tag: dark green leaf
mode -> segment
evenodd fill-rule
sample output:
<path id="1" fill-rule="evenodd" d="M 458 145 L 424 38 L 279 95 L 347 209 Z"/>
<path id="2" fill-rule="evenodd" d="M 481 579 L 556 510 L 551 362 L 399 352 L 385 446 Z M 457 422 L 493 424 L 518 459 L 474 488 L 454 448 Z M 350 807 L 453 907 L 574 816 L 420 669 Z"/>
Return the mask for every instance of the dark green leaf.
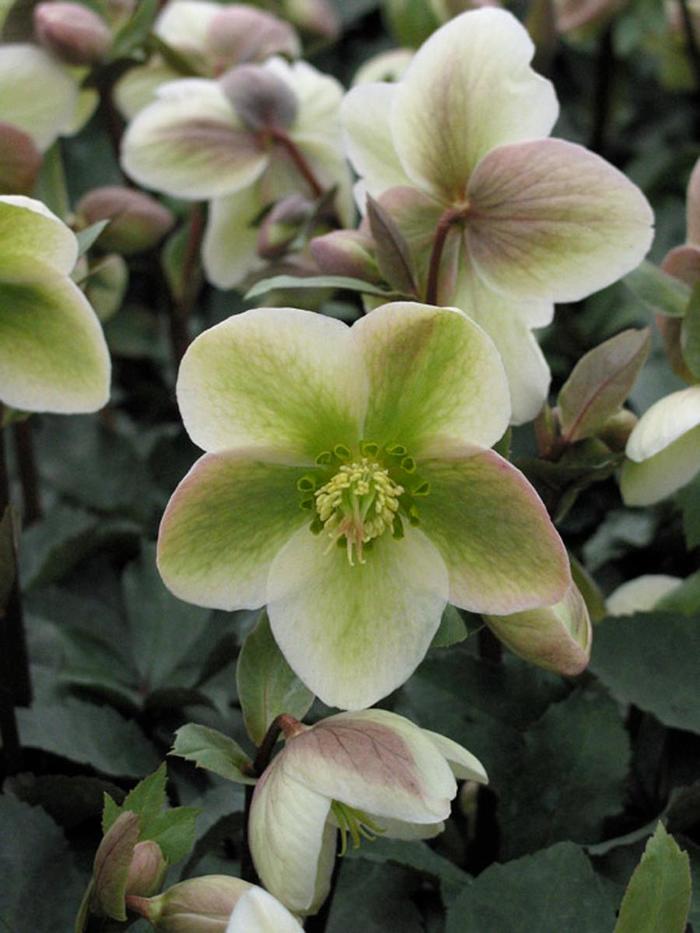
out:
<path id="1" fill-rule="evenodd" d="M 687 549 L 692 550 L 700 545 L 700 475 L 699 475 L 677 494 L 677 498 L 682 512 L 684 533 Z"/>
<path id="2" fill-rule="evenodd" d="M 419 912 L 411 900 L 410 895 L 415 892 L 417 887 L 415 875 L 395 866 L 386 864 L 375 865 L 359 860 L 354 861 L 346 860 L 342 864 L 331 908 L 327 929 L 328 933 L 347 933 L 351 930 L 366 933 L 386 933 L 391 930 L 403 933 L 421 933 L 424 929 Z"/>
<path id="3" fill-rule="evenodd" d="M 300 277 L 288 275 L 280 275 L 258 281 L 245 295 L 246 300 L 261 296 L 274 289 L 333 288 L 360 292 L 364 294 L 375 295 L 386 298 L 388 300 L 397 296 L 396 292 L 384 290 L 373 284 L 359 279 L 341 276 L 318 276 Z"/>
<path id="4" fill-rule="evenodd" d="M 283 712 L 301 720 L 313 704 L 314 696 L 292 671 L 278 647 L 273 637 L 267 613 L 263 610 L 255 627 L 246 637 L 238 660 L 236 673 L 238 694 L 247 731 L 254 744 L 259 746 L 273 720 Z"/>
<path id="5" fill-rule="evenodd" d="M 673 838 L 659 821 L 656 831 L 647 844 L 641 860 L 634 872 L 625 892 L 614 933 L 684 933 L 690 907 L 691 881 L 688 853 L 682 852 Z"/>
<path id="6" fill-rule="evenodd" d="M 245 770 L 252 763 L 241 747 L 231 738 L 211 728 L 196 724 L 190 723 L 177 730 L 175 734 L 175 741 L 170 754 L 192 761 L 198 766 L 235 782 L 246 784 L 255 784 L 255 779 L 249 776 Z"/>
<path id="7" fill-rule="evenodd" d="M 651 343 L 649 329 L 624 331 L 591 350 L 580 359 L 559 393 L 558 404 L 561 431 L 566 443 L 572 443 L 595 435 L 603 426 L 607 419 L 618 411 L 627 398 L 641 369 L 649 354 Z"/>
<path id="8" fill-rule="evenodd" d="M 513 764 L 512 773 L 519 775 L 501 793 L 502 854 L 508 859 L 561 840 L 589 843 L 599 841 L 604 819 L 623 810 L 630 757 L 629 739 L 616 703 L 602 692 L 577 690 L 564 701 L 551 705 L 545 713 L 524 735 L 525 745 L 523 752 Z"/>
<path id="9" fill-rule="evenodd" d="M 687 578 L 681 583 L 676 586 L 655 604 L 654 609 L 662 611 L 684 613 L 682 614 L 700 616 L 700 570 Z"/>
<path id="10" fill-rule="evenodd" d="M 668 612 L 657 611 L 625 617 L 607 619 L 598 626 L 593 641 L 591 668 L 619 701 L 634 704 L 669 726 L 700 733 L 700 697 L 698 690 L 700 647 L 700 629 L 696 618 Z"/>
<path id="11" fill-rule="evenodd" d="M 111 51 L 111 58 L 115 59 L 127 56 L 135 50 L 144 45 L 151 30 L 152 25 L 158 12 L 158 0 L 142 0 L 136 6 L 133 14 L 117 34 L 114 40 Z"/>
<path id="12" fill-rule="evenodd" d="M 683 321 L 681 335 L 681 343 L 683 358 L 690 372 L 696 377 L 700 378 L 700 284 L 696 284 L 693 289 Z"/>
<path id="13" fill-rule="evenodd" d="M 102 828 L 104 834 L 110 829 L 117 816 L 128 811 L 136 813 L 140 818 L 143 826 L 159 814 L 166 802 L 166 793 L 167 769 L 163 762 L 158 769 L 138 783 L 126 796 L 121 806 L 114 810 L 106 807 L 103 815 Z"/>
<path id="14" fill-rule="evenodd" d="M 451 900 L 471 880 L 468 875 L 447 858 L 432 850 L 425 842 L 390 839 L 379 837 L 370 844 L 362 844 L 357 850 L 351 849 L 348 853 L 348 858 L 360 858 L 371 862 L 390 863 L 413 869 L 423 875 L 438 881 L 447 900 Z"/>
<path id="15" fill-rule="evenodd" d="M 200 810 L 192 807 L 177 807 L 162 811 L 146 822 L 143 827 L 140 840 L 152 840 L 158 844 L 166 860 L 170 863 L 175 863 L 186 857 L 192 849 L 195 839 L 195 823 Z"/>
<path id="16" fill-rule="evenodd" d="M 687 285 L 664 272 L 646 259 L 639 267 L 625 277 L 623 281 L 638 299 L 642 302 L 649 312 L 655 315 L 660 314 L 675 317 L 681 317 L 685 315 L 691 291 Z"/>
<path id="17" fill-rule="evenodd" d="M 1 618 L 14 584 L 16 572 L 14 533 L 14 526 L 12 509 L 8 505 L 0 519 L 0 618 Z"/>
<path id="18" fill-rule="evenodd" d="M 485 870 L 448 909 L 446 933 L 521 933 L 525 930 L 540 933 L 603 933 L 612 929 L 614 913 L 606 897 L 603 886 L 583 851 L 573 843 L 563 842 L 506 864 L 495 864 Z"/>

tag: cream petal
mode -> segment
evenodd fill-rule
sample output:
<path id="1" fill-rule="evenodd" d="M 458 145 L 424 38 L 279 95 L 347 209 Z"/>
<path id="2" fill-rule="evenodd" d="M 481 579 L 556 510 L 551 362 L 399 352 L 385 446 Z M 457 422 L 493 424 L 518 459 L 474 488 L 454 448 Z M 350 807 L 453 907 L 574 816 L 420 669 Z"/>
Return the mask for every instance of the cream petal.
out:
<path id="1" fill-rule="evenodd" d="M 470 181 L 468 193 L 471 215 L 467 217 L 466 238 L 469 253 L 480 276 L 496 290 L 518 299 L 535 299 L 564 302 L 576 301 L 612 283 L 636 267 L 646 255 L 653 237 L 653 212 L 641 191 L 612 165 L 582 147 L 562 140 L 549 139 L 499 146 L 481 161 Z"/>
<path id="2" fill-rule="evenodd" d="M 113 93 L 114 101 L 119 111 L 127 121 L 132 120 L 140 110 L 154 101 L 159 87 L 167 83 L 171 83 L 179 78 L 178 73 L 168 65 L 158 56 L 153 56 L 146 64 L 129 69 L 115 84 Z"/>
<path id="3" fill-rule="evenodd" d="M 73 269 L 78 257 L 78 242 L 72 231 L 41 202 L 21 195 L 0 197 L 0 279 L 6 269 L 9 275 L 18 262 L 31 276 L 31 264 L 38 255 L 41 263 L 53 268 L 57 272 L 68 276 Z"/>
<path id="4" fill-rule="evenodd" d="M 240 125 L 218 82 L 201 79 L 185 79 L 161 86 L 155 101 L 140 111 L 128 127 L 122 141 L 122 164 L 126 172 L 140 184 L 175 196 L 198 200 L 218 197 L 233 193 L 251 184 L 262 174 L 269 162 L 269 156 L 256 142 L 254 135 Z"/>
<path id="5" fill-rule="evenodd" d="M 214 17 L 221 12 L 221 4 L 204 0 L 170 0 L 157 18 L 154 28 L 156 35 L 175 50 L 183 54 L 201 74 L 207 72 L 207 35 L 210 24 Z"/>
<path id="6" fill-rule="evenodd" d="M 667 448 L 685 434 L 700 424 L 700 384 L 674 392 L 653 404 L 642 416 L 634 428 L 627 442 L 626 455 L 629 459 L 638 462 L 646 460 Z M 697 458 L 700 462 L 700 448 Z"/>
<path id="7" fill-rule="evenodd" d="M 529 65 L 535 48 L 523 26 L 509 13 L 496 9 L 482 9 L 462 14 L 438 29 L 419 49 L 398 86 L 390 117 L 392 139 L 404 170 L 415 183 L 451 201 L 463 198 L 470 175 L 484 155 L 499 145 L 548 135 L 557 117 L 558 107 L 551 83 L 534 72 Z"/>
<path id="8" fill-rule="evenodd" d="M 488 783 L 488 777 L 482 764 L 474 755 L 457 743 L 447 737 L 423 728 L 423 732 L 430 739 L 447 761 L 455 777 L 459 779 L 465 779 L 484 784 Z"/>
<path id="9" fill-rule="evenodd" d="M 295 933 L 304 929 L 288 910 L 275 898 L 263 889 L 256 886 L 245 893 L 239 900 L 233 910 L 226 928 L 226 933 Z"/>
<path id="10" fill-rule="evenodd" d="M 662 500 L 687 484 L 700 471 L 700 424 L 685 433 L 653 456 L 638 462 L 631 460 L 626 461 L 621 472 L 620 486 L 623 499 L 628 506 L 643 506 L 652 504 Z"/>
<path id="11" fill-rule="evenodd" d="M 367 707 L 405 682 L 422 660 L 439 625 L 446 598 L 447 578 L 444 562 L 434 547 L 419 530 L 407 527 L 404 539 L 394 541 L 387 532 L 375 540 L 364 564 L 350 565 L 344 549 L 330 545 L 326 534 L 314 535 L 305 527 L 295 534 L 278 554 L 269 573 L 267 601 L 273 635 L 288 662 L 299 678 L 328 705 L 352 710 Z"/>
<path id="12" fill-rule="evenodd" d="M 253 185 L 226 197 L 216 199 L 210 204 L 202 248 L 202 260 L 207 280 L 219 288 L 228 289 L 237 286 L 252 272 L 264 265 L 264 261 L 257 254 L 258 227 L 253 224 L 263 208 L 257 185 Z"/>
<path id="13" fill-rule="evenodd" d="M 661 574 L 648 574 L 627 581 L 615 589 L 606 600 L 606 608 L 609 615 L 614 616 L 632 615 L 638 612 L 645 612 L 653 610 L 658 602 L 665 596 L 680 586 L 683 582 L 682 578 Z"/>
<path id="14" fill-rule="evenodd" d="M 175 490 L 161 521 L 158 543 L 158 566 L 166 586 L 179 598 L 198 605 L 229 610 L 260 607 L 264 604 L 270 566 L 277 553 L 298 527 L 309 522 L 308 514 L 300 508 L 296 484 L 303 472 L 292 467 L 265 462 L 260 453 L 239 450 L 206 455 L 198 460 Z"/>
<path id="15" fill-rule="evenodd" d="M 359 427 L 366 407 L 367 385 L 363 362 L 347 326 L 340 321 L 310 312 L 287 308 L 256 308 L 232 317 L 203 333 L 191 344 L 182 361 L 177 384 L 177 395 L 183 422 L 194 443 L 208 451 L 242 447 L 278 448 L 287 462 L 313 463 L 318 455 L 340 443 L 351 448 L 359 439 Z"/>

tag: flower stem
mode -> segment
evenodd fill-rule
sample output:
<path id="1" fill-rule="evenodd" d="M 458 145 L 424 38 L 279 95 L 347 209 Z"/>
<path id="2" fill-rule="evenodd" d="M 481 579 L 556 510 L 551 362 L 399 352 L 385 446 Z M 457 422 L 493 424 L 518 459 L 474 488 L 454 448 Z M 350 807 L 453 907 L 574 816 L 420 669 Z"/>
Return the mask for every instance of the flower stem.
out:
<path id="1" fill-rule="evenodd" d="M 285 131 L 278 128 L 270 130 L 272 139 L 286 151 L 297 169 L 309 186 L 314 197 L 318 198 L 322 196 L 324 192 L 324 188 L 319 181 L 309 162 L 298 147 Z"/>
<path id="2" fill-rule="evenodd" d="M 205 225 L 204 211 L 201 203 L 194 203 L 190 215 L 188 232 L 182 262 L 181 286 L 177 294 L 172 295 L 170 314 L 170 333 L 173 356 L 176 366 L 179 364 L 190 343 L 189 320 L 200 286 L 199 258 Z"/>
<path id="3" fill-rule="evenodd" d="M 34 449 L 31 420 L 27 419 L 13 423 L 13 428 L 15 455 L 23 494 L 23 525 L 28 526 L 40 519 L 42 514 L 42 508 L 38 474 Z"/>
<path id="4" fill-rule="evenodd" d="M 31 701 L 31 687 L 18 577 L 17 561 L 13 545 L 10 546 L 11 560 L 14 564 L 10 569 L 12 580 L 5 606 L 0 606 L 0 735 L 2 739 L 5 774 L 14 774 L 21 769 L 21 752 L 15 710 L 17 705 L 28 705 Z M 4 428 L 0 428 L 0 519 L 4 519 L 10 510 L 9 493 L 9 480 L 5 450 Z M 0 403 L 0 421 L 3 407 Z"/>
<path id="5" fill-rule="evenodd" d="M 448 208 L 443 212 L 437 224 L 430 258 L 425 300 L 427 304 L 436 305 L 438 298 L 440 266 L 447 237 L 452 225 L 464 216 L 464 212 L 455 208 Z"/>

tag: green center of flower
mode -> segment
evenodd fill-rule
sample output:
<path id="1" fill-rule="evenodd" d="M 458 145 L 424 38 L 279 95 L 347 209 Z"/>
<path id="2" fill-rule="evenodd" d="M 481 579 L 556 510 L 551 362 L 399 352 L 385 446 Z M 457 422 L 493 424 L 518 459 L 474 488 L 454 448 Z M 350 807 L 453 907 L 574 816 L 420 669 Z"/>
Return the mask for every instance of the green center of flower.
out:
<path id="1" fill-rule="evenodd" d="M 363 546 L 381 535 L 388 529 L 393 532 L 394 523 L 399 507 L 399 498 L 406 490 L 391 479 L 388 470 L 370 459 L 364 457 L 357 461 L 342 465 L 334 476 L 315 493 L 315 507 L 324 529 L 331 539 L 331 546 L 344 536 L 349 563 L 353 565 L 353 549 L 356 553 L 359 563 L 364 563 Z"/>
<path id="2" fill-rule="evenodd" d="M 341 836 L 340 857 L 344 856 L 347 851 L 348 845 L 347 839 L 349 834 L 352 841 L 352 845 L 355 849 L 360 846 L 362 839 L 372 842 L 386 830 L 380 826 L 370 817 L 362 811 L 351 807 L 334 800 L 331 805 L 331 810 L 336 820 Z"/>

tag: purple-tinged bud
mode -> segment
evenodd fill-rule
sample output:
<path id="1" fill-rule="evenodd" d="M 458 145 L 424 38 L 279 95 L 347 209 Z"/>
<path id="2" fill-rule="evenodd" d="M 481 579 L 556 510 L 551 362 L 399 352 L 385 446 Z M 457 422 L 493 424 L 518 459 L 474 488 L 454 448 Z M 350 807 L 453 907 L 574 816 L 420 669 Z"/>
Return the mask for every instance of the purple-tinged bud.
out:
<path id="1" fill-rule="evenodd" d="M 287 197 L 278 202 L 268 213 L 260 225 L 258 237 L 257 250 L 260 256 L 267 259 L 276 259 L 283 255 L 287 249 L 310 219 L 314 210 L 314 204 L 301 195 L 296 194 Z"/>
<path id="2" fill-rule="evenodd" d="M 176 221 L 172 212 L 153 198 L 137 190 L 116 186 L 107 186 L 92 190 L 79 201 L 76 210 L 79 220 L 88 226 L 106 218 L 111 221 L 100 236 L 99 245 L 106 250 L 129 255 L 153 248 L 171 229 Z"/>
<path id="3" fill-rule="evenodd" d="M 101 16 L 79 3 L 63 2 L 43 2 L 34 9 L 34 26 L 36 36 L 41 45 L 65 62 L 72 65 L 90 65 L 101 61 L 111 47 L 112 35 L 108 25 Z"/>
<path id="4" fill-rule="evenodd" d="M 0 192 L 11 195 L 31 193 L 41 166 L 42 158 L 31 137 L 19 128 L 9 123 L 0 122 Z"/>
<path id="5" fill-rule="evenodd" d="M 296 117 L 298 108 L 296 95 L 284 81 L 267 68 L 255 65 L 241 65 L 229 70 L 220 79 L 220 84 L 239 117 L 246 127 L 256 132 L 263 130 L 283 130 L 291 126 Z"/>
<path id="6" fill-rule="evenodd" d="M 159 890 L 167 869 L 167 863 L 158 844 L 153 841 L 148 840 L 139 843 L 135 846 L 126 882 L 126 894 L 131 895 L 149 897 Z"/>
<path id="7" fill-rule="evenodd" d="M 319 268 L 323 274 L 351 277 L 379 284 L 381 278 L 373 252 L 374 243 L 371 237 L 357 230 L 338 230 L 312 239 L 310 243 L 310 251 Z"/>
<path id="8" fill-rule="evenodd" d="M 127 908 L 145 918 L 160 933 L 225 933 L 230 916 L 241 896 L 251 889 L 252 885 L 239 879 L 222 875 L 213 875 L 190 879 L 175 885 L 155 898 L 144 898 L 131 895 L 127 897 Z"/>
<path id="9" fill-rule="evenodd" d="M 96 914 L 118 920 L 126 920 L 125 897 L 126 885 L 134 850 L 137 843 L 140 830 L 140 820 L 137 814 L 131 811 L 126 811 L 119 816 L 104 836 L 95 856 L 93 871 L 93 892 L 91 900 L 91 910 Z"/>
<path id="10" fill-rule="evenodd" d="M 340 19 L 333 6 L 326 0 L 285 0 L 283 7 L 284 14 L 295 27 L 310 36 L 328 40 L 334 40 L 340 35 L 341 29 Z"/>
<path id="11" fill-rule="evenodd" d="M 298 36 L 292 26 L 270 13 L 240 4 L 233 4 L 223 8 L 210 22 L 205 41 L 215 74 L 220 74 L 227 69 L 239 64 L 263 62 L 268 58 L 277 54 L 295 58 L 300 55 L 301 48 Z"/>
<path id="12" fill-rule="evenodd" d="M 693 384 L 696 380 L 685 361 L 682 344 L 683 318 L 668 317 L 658 314 L 655 319 L 656 325 L 662 337 L 666 354 L 673 371 L 688 384 Z"/>
<path id="13" fill-rule="evenodd" d="M 629 437 L 638 420 L 637 416 L 632 411 L 623 408 L 608 418 L 598 432 L 598 437 L 614 452 L 624 452 Z"/>

